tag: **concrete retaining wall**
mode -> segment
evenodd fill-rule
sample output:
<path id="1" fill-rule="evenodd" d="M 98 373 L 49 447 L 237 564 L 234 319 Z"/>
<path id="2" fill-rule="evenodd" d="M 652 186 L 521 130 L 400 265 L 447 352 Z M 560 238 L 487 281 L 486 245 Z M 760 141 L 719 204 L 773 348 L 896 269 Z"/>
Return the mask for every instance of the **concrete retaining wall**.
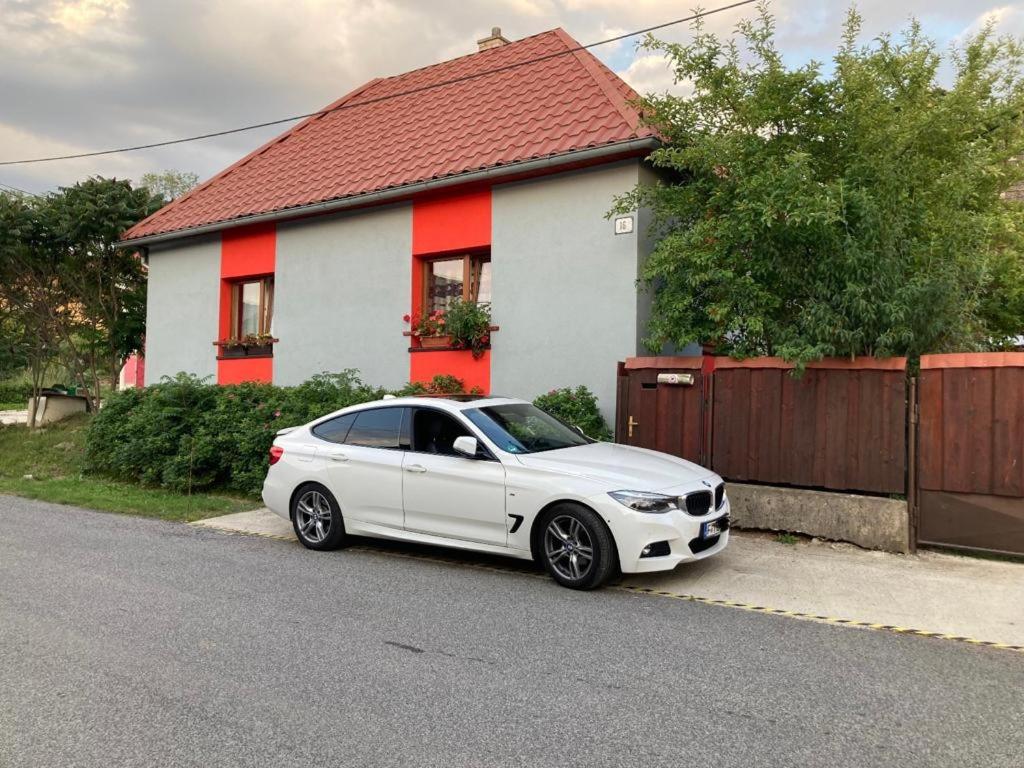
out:
<path id="1" fill-rule="evenodd" d="M 850 542 L 866 548 L 903 553 L 909 552 L 909 516 L 907 503 L 901 500 L 799 489 L 729 483 L 727 489 L 731 506 L 732 522 L 736 527 L 795 532 L 827 539 Z"/>

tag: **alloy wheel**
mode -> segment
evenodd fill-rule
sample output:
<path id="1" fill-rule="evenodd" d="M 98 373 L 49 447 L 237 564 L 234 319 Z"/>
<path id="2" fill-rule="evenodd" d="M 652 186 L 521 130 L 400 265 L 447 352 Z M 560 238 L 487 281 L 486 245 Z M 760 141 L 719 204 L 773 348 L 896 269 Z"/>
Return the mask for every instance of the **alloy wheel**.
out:
<path id="1" fill-rule="evenodd" d="M 327 537 L 331 529 L 332 516 L 331 505 L 321 492 L 314 490 L 309 490 L 300 497 L 296 506 L 296 526 L 302 536 L 312 543 L 317 544 L 323 542 Z"/>
<path id="2" fill-rule="evenodd" d="M 592 539 L 585 525 L 574 516 L 562 515 L 552 519 L 546 528 L 544 540 L 545 553 L 552 568 L 565 579 L 574 581 L 586 577 L 594 563 L 594 551 Z"/>

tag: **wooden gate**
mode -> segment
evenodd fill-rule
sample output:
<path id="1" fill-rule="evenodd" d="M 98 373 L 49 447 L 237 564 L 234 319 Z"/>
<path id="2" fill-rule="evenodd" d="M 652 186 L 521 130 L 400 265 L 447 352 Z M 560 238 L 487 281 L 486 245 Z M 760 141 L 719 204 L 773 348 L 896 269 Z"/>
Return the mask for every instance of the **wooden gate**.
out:
<path id="1" fill-rule="evenodd" d="M 619 365 L 616 418 L 616 442 L 649 448 L 678 456 L 697 463 L 706 464 L 705 428 L 705 378 L 702 372 L 703 357 L 647 357 L 630 359 Z"/>
<path id="2" fill-rule="evenodd" d="M 970 353 L 922 356 L 919 390 L 918 463 L 919 508 L 918 537 L 919 543 L 1024 555 L 1024 353 Z"/>

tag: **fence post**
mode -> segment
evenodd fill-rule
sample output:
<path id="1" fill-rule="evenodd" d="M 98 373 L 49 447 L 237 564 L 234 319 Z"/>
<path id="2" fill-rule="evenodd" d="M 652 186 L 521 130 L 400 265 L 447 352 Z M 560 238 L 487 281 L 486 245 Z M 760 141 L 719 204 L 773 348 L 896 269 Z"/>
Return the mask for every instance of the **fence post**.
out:
<path id="1" fill-rule="evenodd" d="M 907 480 L 906 497 L 907 501 L 909 538 L 908 546 L 911 553 L 916 553 L 917 547 L 919 516 L 917 484 L 917 427 L 919 419 L 917 396 L 917 377 L 910 376 L 907 409 L 908 422 L 907 429 Z"/>

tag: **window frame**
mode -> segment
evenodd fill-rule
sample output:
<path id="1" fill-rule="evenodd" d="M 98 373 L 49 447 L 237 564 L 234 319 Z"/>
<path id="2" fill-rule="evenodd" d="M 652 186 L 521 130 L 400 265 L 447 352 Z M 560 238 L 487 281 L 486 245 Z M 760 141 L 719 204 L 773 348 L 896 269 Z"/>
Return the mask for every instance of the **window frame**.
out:
<path id="1" fill-rule="evenodd" d="M 242 331 L 242 293 L 245 285 L 254 284 L 259 284 L 259 304 L 257 329 L 256 336 L 270 336 L 273 319 L 274 274 L 234 279 L 230 281 L 231 296 L 230 339 L 241 339 L 245 337 Z"/>
<path id="2" fill-rule="evenodd" d="M 433 275 L 433 265 L 438 262 L 454 261 L 462 261 L 462 301 L 467 302 L 478 302 L 480 283 L 484 263 L 491 263 L 490 251 L 431 256 L 422 260 L 423 279 L 422 304 L 425 314 L 434 311 L 434 306 L 432 297 Z"/>

